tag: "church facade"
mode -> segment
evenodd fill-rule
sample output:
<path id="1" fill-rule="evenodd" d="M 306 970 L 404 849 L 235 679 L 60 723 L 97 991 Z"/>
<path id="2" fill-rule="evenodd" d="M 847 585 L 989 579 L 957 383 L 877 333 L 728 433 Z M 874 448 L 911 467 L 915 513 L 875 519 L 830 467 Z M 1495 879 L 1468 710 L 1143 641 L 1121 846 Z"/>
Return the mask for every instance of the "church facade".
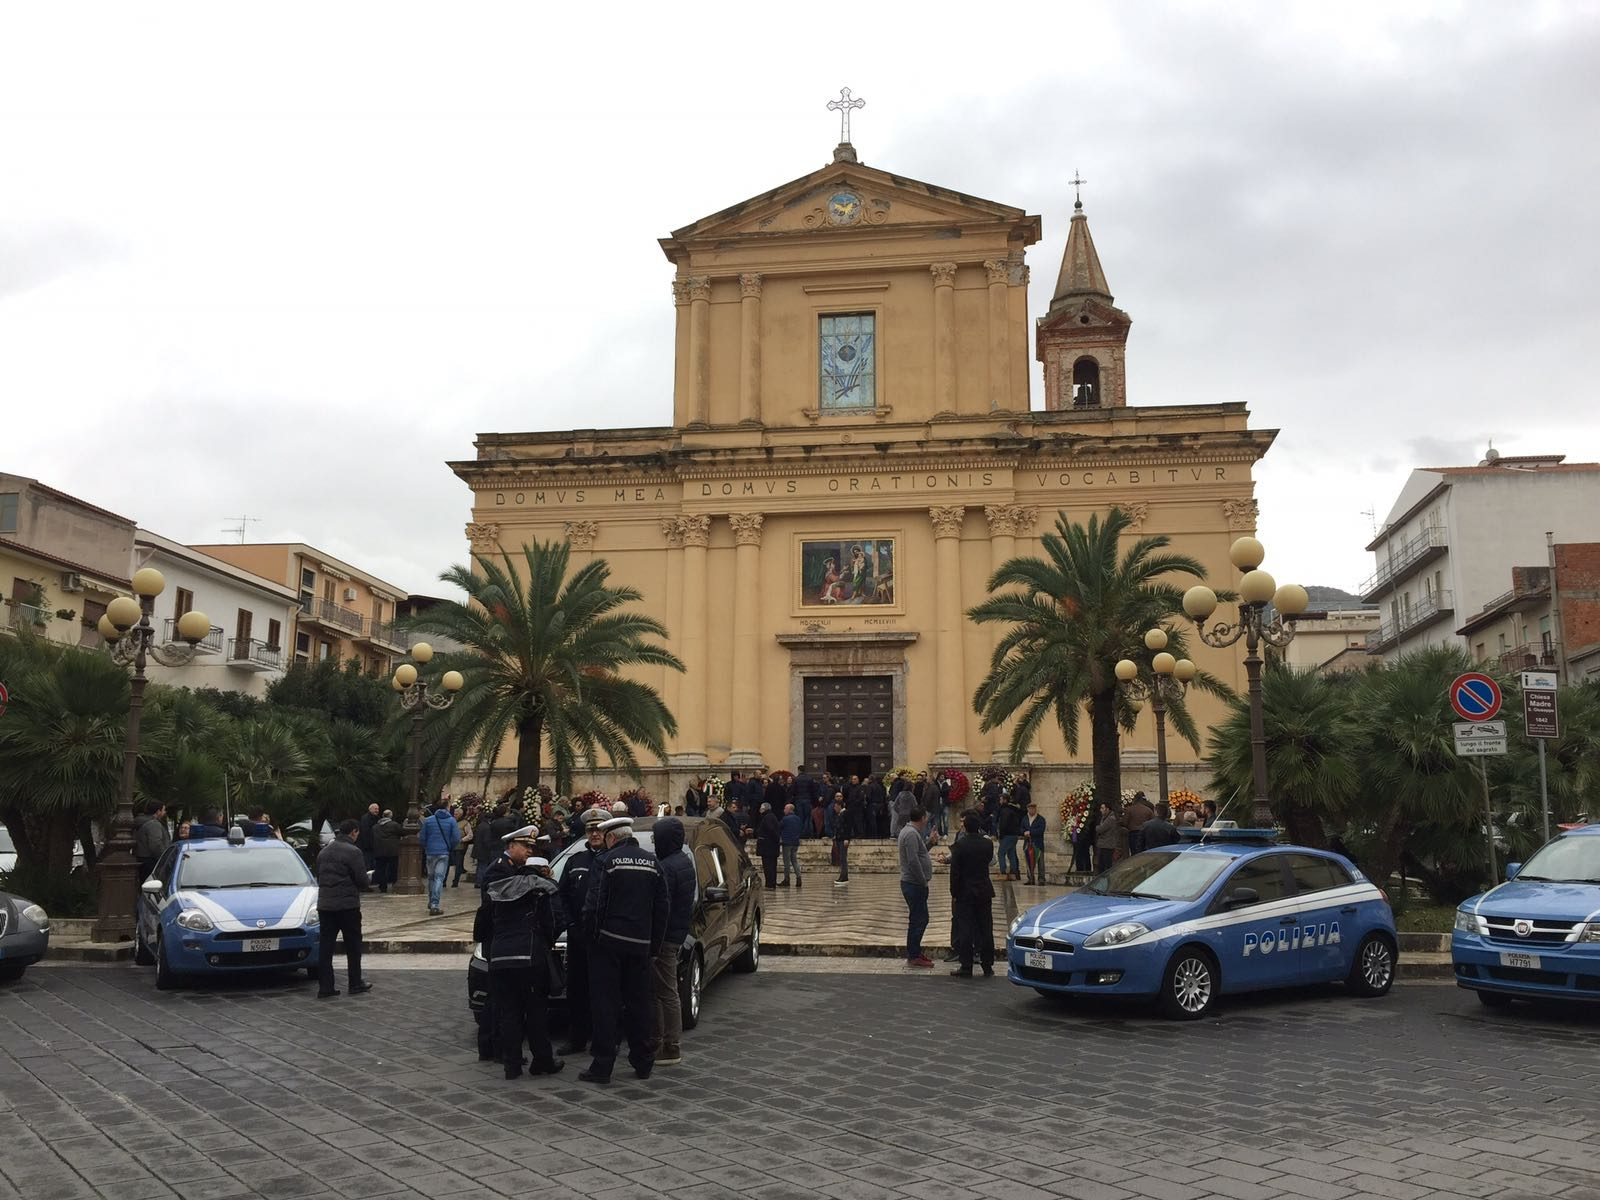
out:
<path id="1" fill-rule="evenodd" d="M 676 345 L 671 426 L 480 434 L 474 459 L 450 464 L 473 493 L 468 536 L 473 553 L 513 552 L 532 539 L 569 538 L 579 559 L 601 555 L 665 625 L 687 670 L 649 676 L 679 721 L 669 761 L 651 766 L 646 785 L 659 799 L 680 793 L 689 776 L 760 766 L 858 772 L 937 763 L 974 767 L 1007 758 L 1009 730 L 982 731 L 970 699 L 987 670 L 997 631 L 965 620 L 994 569 L 1014 554 L 1033 553 L 1060 513 L 1078 522 L 1120 505 L 1141 534 L 1163 533 L 1205 566 L 1213 583 L 1233 580 L 1226 549 L 1255 524 L 1252 471 L 1275 432 L 1250 429 L 1243 404 L 1129 404 L 1124 357 L 1131 320 L 1114 304 L 1080 204 L 1075 209 L 1052 303 L 1037 323 L 1029 323 L 1026 250 L 1042 238 L 1038 215 L 863 165 L 845 142 L 825 167 L 676 231 L 659 243 L 673 269 Z M 1088 772 L 1087 720 L 1076 759 L 1052 726 L 1026 756 L 1037 777 Z M 1124 744 L 1128 784 L 1153 787 L 1153 733 L 1148 715 Z M 1243 690 L 1239 655 L 1193 642 L 1201 666 Z M 1174 787 L 1198 782 L 1192 750 L 1170 738 Z M 1029 409 L 1030 356 L 1044 366 L 1044 410 Z M 1222 715 L 1217 701 L 1196 695 L 1190 705 L 1202 729 Z M 598 786 L 621 786 L 602 766 Z"/>

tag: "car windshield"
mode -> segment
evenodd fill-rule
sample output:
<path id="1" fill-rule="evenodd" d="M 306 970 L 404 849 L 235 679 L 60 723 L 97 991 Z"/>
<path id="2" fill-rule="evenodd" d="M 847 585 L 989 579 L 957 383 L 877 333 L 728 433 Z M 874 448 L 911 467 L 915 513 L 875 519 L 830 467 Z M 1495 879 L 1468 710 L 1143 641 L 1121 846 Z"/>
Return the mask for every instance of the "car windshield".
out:
<path id="1" fill-rule="evenodd" d="M 572 856 L 587 845 L 586 841 L 580 840 L 568 845 L 552 863 L 551 870 L 552 878 L 558 882 L 562 877 L 567 863 Z M 647 830 L 635 831 L 633 835 L 641 848 L 654 851 L 653 833 Z"/>
<path id="2" fill-rule="evenodd" d="M 310 885 L 313 881 L 307 868 L 297 854 L 289 848 L 219 847 L 190 849 L 183 857 L 177 883 L 178 888 L 232 888 Z"/>
<path id="3" fill-rule="evenodd" d="M 1190 900 L 1198 898 L 1235 859 L 1229 856 L 1210 853 L 1153 851 L 1138 854 L 1117 863 L 1108 871 L 1093 880 L 1082 890 L 1090 893 L 1151 899 Z"/>
<path id="4" fill-rule="evenodd" d="M 0 824 L 0 853 L 5 853 L 7 854 L 15 852 L 15 845 L 9 830 L 4 826 Z"/>
<path id="5" fill-rule="evenodd" d="M 1555 882 L 1600 883 L 1600 836 L 1591 835 L 1563 836 L 1549 843 L 1524 864 L 1516 877 L 1520 880 L 1534 882 L 1546 881 Z"/>

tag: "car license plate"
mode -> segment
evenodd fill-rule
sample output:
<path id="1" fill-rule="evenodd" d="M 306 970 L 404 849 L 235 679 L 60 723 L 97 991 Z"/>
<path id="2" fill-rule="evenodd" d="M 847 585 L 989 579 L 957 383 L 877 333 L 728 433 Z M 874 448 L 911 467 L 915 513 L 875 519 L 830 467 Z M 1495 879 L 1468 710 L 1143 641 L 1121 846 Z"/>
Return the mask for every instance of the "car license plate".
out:
<path id="1" fill-rule="evenodd" d="M 1513 952 L 1501 952 L 1499 955 L 1500 965 L 1509 967 L 1536 970 L 1541 968 L 1541 960 L 1539 956 L 1534 954 Z"/>
<path id="2" fill-rule="evenodd" d="M 1049 953 L 1040 951 L 1026 951 L 1024 955 L 1025 966 L 1042 969 L 1052 969 L 1053 965 L 1052 957 Z"/>
<path id="3" fill-rule="evenodd" d="M 243 950 L 247 953 L 270 952 L 278 950 L 280 939 L 276 938 L 257 938 L 245 940 Z"/>

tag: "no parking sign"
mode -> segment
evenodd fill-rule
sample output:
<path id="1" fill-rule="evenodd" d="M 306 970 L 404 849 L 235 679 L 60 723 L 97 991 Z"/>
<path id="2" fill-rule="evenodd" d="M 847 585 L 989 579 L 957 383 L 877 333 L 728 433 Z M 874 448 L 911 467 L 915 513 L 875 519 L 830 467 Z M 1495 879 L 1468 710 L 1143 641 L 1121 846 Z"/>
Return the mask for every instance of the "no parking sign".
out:
<path id="1" fill-rule="evenodd" d="M 1456 713 L 1465 722 L 1484 722 L 1492 720 L 1499 712 L 1502 704 L 1502 694 L 1499 685 L 1489 676 L 1475 671 L 1460 675 L 1451 683 L 1448 694 L 1451 705 Z"/>

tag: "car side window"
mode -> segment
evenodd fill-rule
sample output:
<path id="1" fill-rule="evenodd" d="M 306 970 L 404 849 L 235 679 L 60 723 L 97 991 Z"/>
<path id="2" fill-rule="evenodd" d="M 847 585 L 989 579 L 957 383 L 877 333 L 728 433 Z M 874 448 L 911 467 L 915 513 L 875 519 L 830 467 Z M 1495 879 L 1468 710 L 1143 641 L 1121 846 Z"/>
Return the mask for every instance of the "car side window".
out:
<path id="1" fill-rule="evenodd" d="M 704 892 L 705 888 L 725 886 L 725 877 L 722 865 L 720 852 L 713 842 L 708 841 L 702 843 L 695 851 L 696 871 L 700 890 Z"/>
<path id="2" fill-rule="evenodd" d="M 172 873 L 179 851 L 177 845 L 170 845 L 158 860 L 152 871 L 152 876 L 162 881 L 164 888 L 170 884 Z"/>
<path id="3" fill-rule="evenodd" d="M 1298 893 L 1304 894 L 1348 886 L 1352 881 L 1343 867 L 1332 859 L 1306 854 L 1292 854 L 1288 856 L 1290 871 L 1294 879 Z"/>
<path id="4" fill-rule="evenodd" d="M 1289 891 L 1283 868 L 1285 855 L 1273 854 L 1252 859 L 1240 865 L 1219 893 L 1219 900 L 1224 906 L 1237 889 L 1246 888 L 1255 891 L 1258 899 L 1252 903 L 1266 903 L 1287 898 Z"/>

